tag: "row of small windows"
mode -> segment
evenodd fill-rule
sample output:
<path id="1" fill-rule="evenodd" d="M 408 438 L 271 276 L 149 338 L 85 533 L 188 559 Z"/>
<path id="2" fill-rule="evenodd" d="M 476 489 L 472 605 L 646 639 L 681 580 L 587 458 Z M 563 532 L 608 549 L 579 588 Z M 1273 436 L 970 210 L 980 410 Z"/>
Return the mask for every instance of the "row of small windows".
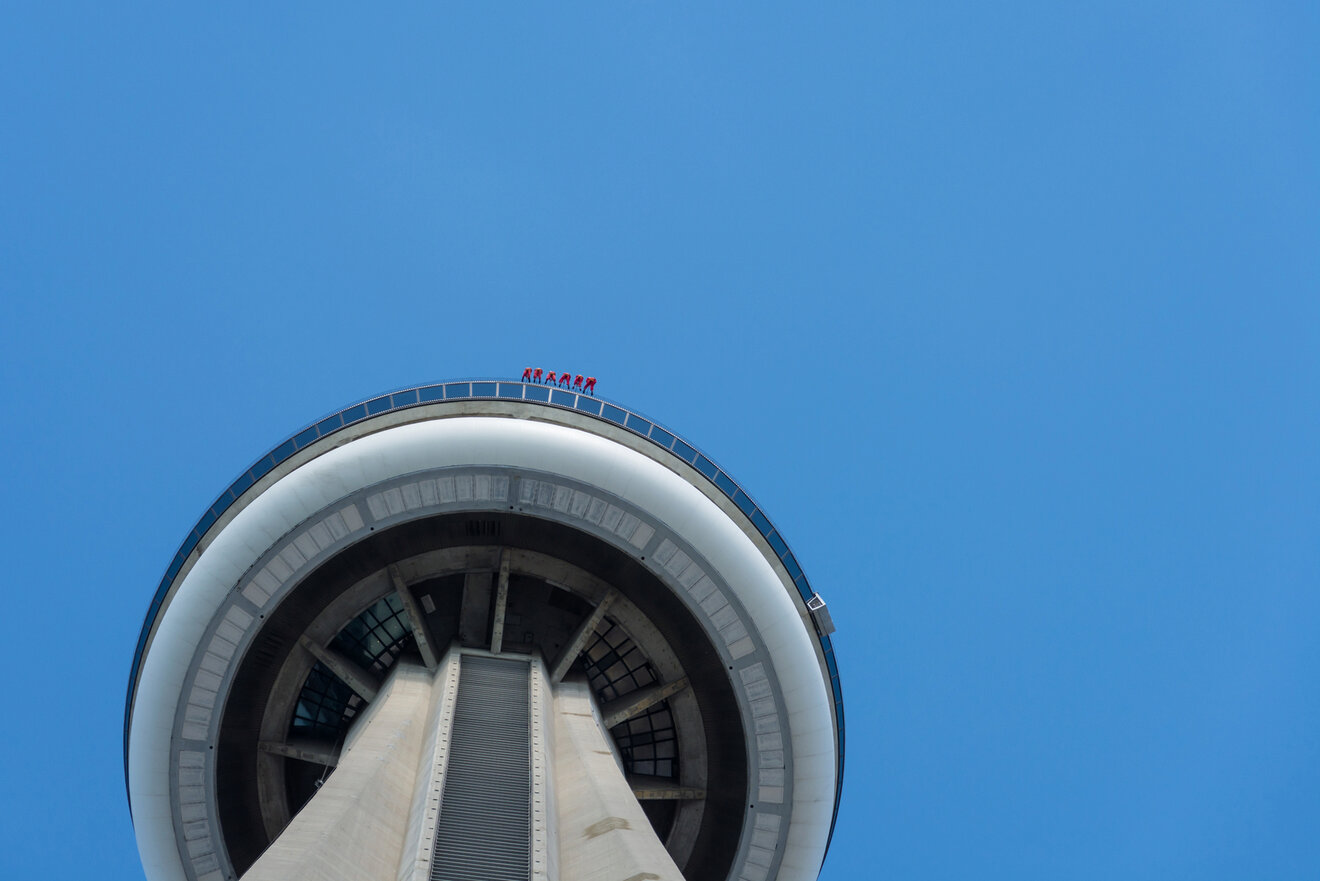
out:
<path id="1" fill-rule="evenodd" d="M 607 617 L 601 621 L 581 656 L 590 686 L 600 702 L 605 703 L 657 683 L 658 679 L 649 661 L 618 624 Z M 678 778 L 676 733 L 673 718 L 667 701 L 661 701 L 641 714 L 610 729 L 627 772 L 637 775 Z"/>
<path id="2" fill-rule="evenodd" d="M 692 465 L 737 505 L 766 539 L 787 570 L 804 601 L 811 598 L 814 593 L 793 554 L 763 512 L 727 473 L 694 447 L 644 417 L 590 395 L 537 384 L 501 381 L 464 381 L 424 386 L 384 395 L 339 411 L 305 428 L 260 459 L 228 487 L 201 518 L 174 557 L 153 598 L 135 651 L 129 697 L 130 706 L 149 632 L 173 581 L 204 534 L 241 494 L 295 452 L 340 429 L 368 417 L 395 410 L 446 400 L 495 399 L 533 401 L 586 413 L 610 421 L 648 439 Z M 825 658 L 837 712 L 841 771 L 843 751 L 843 699 L 831 639 L 816 630 Z M 127 745 L 128 717 L 126 712 L 125 741 Z"/>
<path id="3" fill-rule="evenodd" d="M 382 678 L 401 654 L 415 643 L 407 613 L 396 594 L 382 598 L 347 624 L 331 643 L 331 648 Z M 580 656 L 597 701 L 605 703 L 654 684 L 658 681 L 650 662 L 617 623 L 605 617 Z M 337 744 L 366 705 L 365 701 L 318 660 L 312 667 L 296 701 L 289 734 Z M 668 778 L 677 778 L 677 744 L 674 722 L 667 701 L 662 701 L 635 717 L 617 725 L 611 731 L 628 773 Z"/>
<path id="4" fill-rule="evenodd" d="M 157 595 L 161 598 L 197 543 L 210 527 L 239 496 L 274 467 L 300 449 L 350 424 L 381 413 L 443 400 L 494 398 L 536 401 L 582 412 L 612 421 L 654 442 L 695 467 L 747 514 L 784 563 L 804 600 L 814 594 L 787 545 L 761 510 L 733 480 L 710 459 L 676 436 L 641 416 L 592 396 L 541 385 L 499 381 L 477 381 L 440 384 L 396 392 L 345 409 L 306 428 L 262 458 L 230 485 L 203 516 L 185 541 L 168 570 Z M 148 621 L 159 606 L 153 602 Z"/>

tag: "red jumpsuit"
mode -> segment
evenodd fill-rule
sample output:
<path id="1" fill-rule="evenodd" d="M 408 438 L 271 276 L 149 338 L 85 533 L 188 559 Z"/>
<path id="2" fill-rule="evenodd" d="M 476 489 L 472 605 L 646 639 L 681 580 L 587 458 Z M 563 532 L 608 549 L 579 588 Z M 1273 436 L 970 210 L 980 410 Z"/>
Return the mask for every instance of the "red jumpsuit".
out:
<path id="1" fill-rule="evenodd" d="M 527 382 L 531 380 L 532 374 L 532 369 L 528 367 L 524 369 L 522 376 L 522 381 Z"/>
<path id="2" fill-rule="evenodd" d="M 584 389 L 587 393 L 594 395 L 594 390 L 596 383 L 596 377 L 587 377 L 585 382 Z"/>

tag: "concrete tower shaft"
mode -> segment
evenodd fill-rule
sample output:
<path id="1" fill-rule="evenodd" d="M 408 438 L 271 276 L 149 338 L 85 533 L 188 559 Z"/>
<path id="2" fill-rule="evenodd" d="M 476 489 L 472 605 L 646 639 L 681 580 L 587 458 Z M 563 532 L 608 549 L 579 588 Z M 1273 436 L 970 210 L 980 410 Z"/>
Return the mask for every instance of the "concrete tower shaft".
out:
<path id="1" fill-rule="evenodd" d="M 617 869 L 635 857 L 638 872 L 697 879 L 813 879 L 819 871 L 836 809 L 842 766 L 842 704 L 825 611 L 778 532 L 742 489 L 691 445 L 647 419 L 594 397 L 529 383 L 458 382 L 406 390 L 345 409 L 303 430 L 243 474 L 204 516 L 170 567 L 149 612 L 135 658 L 126 717 L 126 774 L 140 850 L 151 881 L 288 877 L 288 865 L 347 865 L 306 841 L 326 841 L 325 830 L 365 811 L 385 841 L 353 877 L 444 877 L 444 863 L 473 832 L 457 820 L 490 817 L 526 830 L 510 877 L 580 878 L 601 861 Z M 510 719 L 525 719 L 527 780 L 462 790 L 462 763 L 498 764 L 480 751 L 516 728 Z M 361 771 L 379 766 L 382 748 L 392 757 L 389 783 Z M 518 688 L 482 691 L 515 668 Z M 616 774 L 582 768 L 607 752 Z M 500 752 L 518 766 L 523 733 Z M 608 749 L 588 748 L 593 732 Z M 326 868 L 301 877 L 333 878 Z"/>

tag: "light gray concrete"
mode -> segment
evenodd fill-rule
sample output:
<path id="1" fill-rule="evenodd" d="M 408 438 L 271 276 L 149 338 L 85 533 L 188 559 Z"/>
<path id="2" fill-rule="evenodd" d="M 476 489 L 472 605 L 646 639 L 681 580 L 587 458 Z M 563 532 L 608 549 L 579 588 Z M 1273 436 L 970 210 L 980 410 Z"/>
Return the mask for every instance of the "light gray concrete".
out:
<path id="1" fill-rule="evenodd" d="M 299 644 L 356 693 L 369 702 L 376 700 L 379 689 L 376 679 L 352 661 L 333 649 L 318 644 L 304 635 L 299 638 Z"/>
<path id="2" fill-rule="evenodd" d="M 488 643 L 486 637 L 488 630 L 491 595 L 491 572 L 469 572 L 465 578 L 461 604 L 459 634 L 460 640 L 464 645 L 485 647 Z"/>
<path id="3" fill-rule="evenodd" d="M 685 676 L 675 681 L 661 684 L 642 689 L 610 702 L 601 708 L 605 729 L 611 729 L 622 722 L 631 719 L 663 700 L 687 688 L 689 683 Z"/>
<path id="4" fill-rule="evenodd" d="M 508 599 L 510 568 L 510 556 L 506 549 L 501 554 L 492 625 L 491 652 L 498 655 L 502 650 L 505 621 Z"/>
<path id="5" fill-rule="evenodd" d="M 559 657 L 555 662 L 550 673 L 550 679 L 552 683 L 560 682 L 580 653 L 602 619 L 619 594 L 612 588 L 607 591 L 598 604 L 579 626 L 569 643 L 564 646 Z"/>
<path id="6" fill-rule="evenodd" d="M 429 881 L 430 867 L 434 849 L 436 824 L 439 816 L 447 766 L 450 737 L 460 672 L 460 656 L 456 647 L 451 647 L 442 661 L 433 681 L 427 724 L 427 739 L 421 753 L 406 830 L 395 881 Z"/>
<path id="7" fill-rule="evenodd" d="M 439 424 L 401 426 L 384 432 L 373 422 L 361 437 L 301 458 L 262 483 L 262 500 L 226 515 L 224 535 L 210 534 L 190 560 L 141 669 L 132 722 L 130 773 L 135 822 L 149 876 L 170 878 L 182 858 L 184 877 L 207 881 L 225 859 L 214 801 L 192 800 L 199 772 L 208 793 L 215 787 L 216 768 L 206 746 L 215 741 L 233 673 L 260 628 L 258 613 L 269 611 L 339 546 L 367 535 L 366 517 L 376 531 L 421 514 L 348 498 L 370 482 L 480 459 L 519 469 L 555 469 L 582 484 L 530 488 L 525 508 L 539 516 L 576 524 L 578 491 L 610 505 L 608 493 L 625 494 L 648 529 L 676 528 L 672 543 L 624 534 L 628 516 L 619 521 L 585 519 L 584 532 L 618 532 L 616 545 L 644 560 L 688 604 L 721 655 L 729 655 L 729 675 L 747 730 L 758 734 L 748 758 L 757 802 L 755 825 L 745 828 L 734 877 L 753 866 L 774 866 L 782 853 L 787 878 L 814 878 L 828 827 L 833 791 L 833 749 L 825 684 L 809 681 L 811 647 L 805 656 L 794 647 L 803 622 L 777 610 L 782 602 L 727 527 L 707 517 L 700 500 L 687 504 L 683 487 L 667 488 L 665 473 L 629 461 L 594 442 L 565 444 L 532 421 L 510 420 L 493 432 Z M 473 510 L 524 502 L 517 476 L 511 494 L 474 497 Z M 192 833 L 199 811 L 210 825 L 206 859 Z M 299 558 L 290 548 L 310 543 L 310 551 Z M 162 837 L 172 818 L 178 839 Z M 574 500 L 563 512 L 555 506 L 560 496 Z M 737 518 L 727 505 L 716 498 L 716 507 Z M 515 441 L 529 456 L 510 452 Z M 206 683 L 220 675 L 220 689 Z"/>
<path id="8" fill-rule="evenodd" d="M 399 598 L 407 614 L 416 643 L 424 663 L 433 672 L 438 668 L 438 658 L 423 614 L 402 576 L 397 564 L 390 564 L 387 569 L 396 594 Z"/>
<path id="9" fill-rule="evenodd" d="M 697 787 L 687 787 L 675 785 L 673 781 L 666 778 L 653 777 L 638 775 L 629 775 L 628 780 L 633 795 L 639 800 L 688 800 L 705 799 L 707 790 Z"/>
<path id="10" fill-rule="evenodd" d="M 421 750 L 427 734 L 425 723 L 432 697 L 431 675 L 419 666 L 399 665 L 388 679 L 382 691 L 353 730 L 338 766 L 313 798 L 242 878 L 246 881 L 383 881 L 395 878 L 407 827 Z"/>
<path id="11" fill-rule="evenodd" d="M 317 658 L 309 652 L 296 650 L 289 652 L 268 697 L 260 726 L 259 739 L 268 742 L 285 742 L 301 690 Z M 307 629 L 306 636 L 319 645 L 331 642 L 344 624 L 388 594 L 391 588 L 388 573 L 381 570 L 365 577 L 327 605 Z M 269 753 L 260 753 L 257 757 L 257 783 L 261 816 L 268 840 L 274 840 L 288 824 L 292 815 L 287 794 L 284 759 Z"/>
<path id="12" fill-rule="evenodd" d="M 633 878 L 657 881 L 682 881 L 683 876 L 654 832 L 615 759 L 587 683 L 570 680 L 554 686 L 555 718 L 555 790 L 557 799 L 561 878 L 577 881 L 620 881 Z"/>
<path id="13" fill-rule="evenodd" d="M 559 869 L 560 858 L 558 800 L 554 783 L 555 725 L 553 692 L 544 660 L 537 656 L 532 662 L 530 688 L 532 789 L 531 868 L 531 881 L 557 881 L 561 876 Z"/>
<path id="14" fill-rule="evenodd" d="M 263 753 L 296 759 L 307 762 L 332 767 L 338 764 L 339 752 L 332 744 L 260 741 L 257 748 Z"/>

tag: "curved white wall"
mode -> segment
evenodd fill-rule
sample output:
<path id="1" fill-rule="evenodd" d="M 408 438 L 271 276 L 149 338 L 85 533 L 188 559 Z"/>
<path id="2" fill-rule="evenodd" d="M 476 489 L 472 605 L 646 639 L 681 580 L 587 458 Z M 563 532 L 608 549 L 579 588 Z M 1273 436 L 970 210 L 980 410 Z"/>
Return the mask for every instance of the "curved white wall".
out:
<path id="1" fill-rule="evenodd" d="M 170 799 L 170 743 L 184 675 L 207 626 L 228 592 L 273 543 L 302 521 L 353 492 L 407 473 L 477 463 L 557 473 L 626 499 L 661 520 L 709 562 L 747 609 L 772 659 L 789 720 L 792 762 L 792 820 L 779 877 L 784 881 L 815 879 L 827 840 L 833 807 L 836 758 L 831 706 L 812 642 L 798 609 L 768 561 L 736 523 L 698 489 L 657 462 L 621 444 L 578 429 L 536 421 L 493 417 L 463 416 L 406 424 L 361 437 L 311 460 L 282 478 L 246 506 L 212 541 L 183 580 L 162 616 L 139 675 L 129 748 L 130 788 L 138 845 L 150 881 L 181 881 L 186 877 L 176 847 Z"/>

